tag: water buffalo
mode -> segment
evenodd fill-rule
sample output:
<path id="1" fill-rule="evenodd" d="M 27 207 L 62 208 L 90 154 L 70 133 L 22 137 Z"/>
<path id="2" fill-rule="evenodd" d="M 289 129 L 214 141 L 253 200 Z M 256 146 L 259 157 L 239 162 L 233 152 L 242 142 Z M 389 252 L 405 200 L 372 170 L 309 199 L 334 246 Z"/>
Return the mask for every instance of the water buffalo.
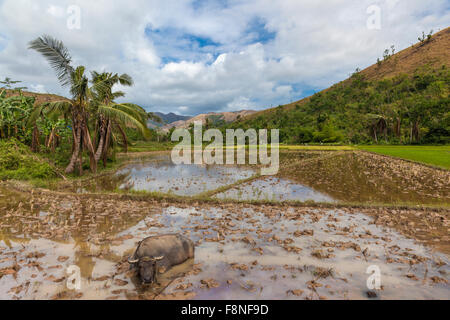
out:
<path id="1" fill-rule="evenodd" d="M 127 259 L 131 266 L 136 267 L 140 277 L 143 283 L 155 283 L 157 274 L 159 269 L 167 270 L 174 266 L 182 263 L 189 259 L 194 257 L 194 246 L 193 242 L 185 237 L 178 234 L 165 234 L 167 235 L 154 236 L 146 238 L 139 243 L 135 253 Z"/>

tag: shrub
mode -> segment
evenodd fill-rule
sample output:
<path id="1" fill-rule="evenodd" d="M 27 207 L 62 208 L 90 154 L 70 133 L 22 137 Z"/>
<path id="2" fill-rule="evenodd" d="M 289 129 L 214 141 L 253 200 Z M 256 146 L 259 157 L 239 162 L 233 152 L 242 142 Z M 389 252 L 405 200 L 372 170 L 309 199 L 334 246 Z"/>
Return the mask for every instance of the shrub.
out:
<path id="1" fill-rule="evenodd" d="M 55 172 L 49 164 L 36 155 L 32 154 L 28 147 L 24 145 L 16 139 L 10 139 L 6 140 L 0 140 L 0 179 L 4 180 L 8 179 L 27 180 L 39 178 L 51 178 L 55 176 Z"/>

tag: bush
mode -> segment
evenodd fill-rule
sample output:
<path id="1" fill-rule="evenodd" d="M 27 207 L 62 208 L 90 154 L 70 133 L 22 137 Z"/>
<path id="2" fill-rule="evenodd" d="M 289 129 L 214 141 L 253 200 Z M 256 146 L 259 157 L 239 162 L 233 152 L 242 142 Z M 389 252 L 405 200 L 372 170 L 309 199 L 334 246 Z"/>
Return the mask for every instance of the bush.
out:
<path id="1" fill-rule="evenodd" d="M 327 143 L 331 143 L 342 142 L 345 138 L 343 134 L 339 131 L 335 129 L 332 125 L 325 125 L 321 131 L 317 131 L 313 133 L 313 140 L 316 142 Z"/>
<path id="2" fill-rule="evenodd" d="M 24 145 L 16 139 L 10 139 L 8 140 L 0 140 L 0 179 L 3 180 L 12 179 L 23 180 L 27 180 L 39 178 L 51 178 L 55 176 L 55 172 L 49 164 L 37 156 L 31 153 L 28 147 Z"/>

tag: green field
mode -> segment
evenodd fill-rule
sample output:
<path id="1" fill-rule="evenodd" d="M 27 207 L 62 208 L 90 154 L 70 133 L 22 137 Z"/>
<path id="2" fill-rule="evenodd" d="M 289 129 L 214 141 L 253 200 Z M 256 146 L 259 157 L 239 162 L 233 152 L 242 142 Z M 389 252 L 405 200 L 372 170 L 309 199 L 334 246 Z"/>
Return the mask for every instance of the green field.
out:
<path id="1" fill-rule="evenodd" d="M 450 169 L 450 146 L 445 146 L 359 146 L 358 149 L 377 153 L 390 156 L 401 158 L 437 166 L 443 168 Z"/>
<path id="2" fill-rule="evenodd" d="M 128 152 L 140 152 L 161 151 L 170 150 L 176 145 L 175 143 L 167 142 L 145 141 L 138 141 L 128 146 Z"/>

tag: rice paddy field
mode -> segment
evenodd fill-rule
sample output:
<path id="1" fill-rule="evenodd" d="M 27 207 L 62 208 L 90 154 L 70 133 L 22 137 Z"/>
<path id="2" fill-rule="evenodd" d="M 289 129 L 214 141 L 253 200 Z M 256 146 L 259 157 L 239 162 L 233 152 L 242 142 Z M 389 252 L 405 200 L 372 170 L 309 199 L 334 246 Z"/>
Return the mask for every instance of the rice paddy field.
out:
<path id="1" fill-rule="evenodd" d="M 169 151 L 123 154 L 128 159 L 116 170 L 97 176 L 59 182 L 47 188 L 39 188 L 16 182 L 0 182 L 0 299 L 309 299 L 448 299 L 450 292 L 449 280 L 450 228 L 450 171 L 423 164 L 350 147 L 299 147 L 293 148 L 285 147 L 280 150 L 280 170 L 275 176 L 261 176 L 259 166 L 239 165 L 189 165 L 172 163 Z M 169 233 L 179 233 L 195 242 L 195 257 L 167 271 L 160 271 L 156 285 L 143 285 L 127 261 L 139 242 L 147 237 Z M 75 265 L 80 269 L 82 279 L 80 290 L 67 289 L 67 268 Z M 381 270 L 381 287 L 373 290 L 367 287 L 368 268 L 375 265 Z M 435 152 L 445 152 L 445 148 L 437 148 Z"/>

